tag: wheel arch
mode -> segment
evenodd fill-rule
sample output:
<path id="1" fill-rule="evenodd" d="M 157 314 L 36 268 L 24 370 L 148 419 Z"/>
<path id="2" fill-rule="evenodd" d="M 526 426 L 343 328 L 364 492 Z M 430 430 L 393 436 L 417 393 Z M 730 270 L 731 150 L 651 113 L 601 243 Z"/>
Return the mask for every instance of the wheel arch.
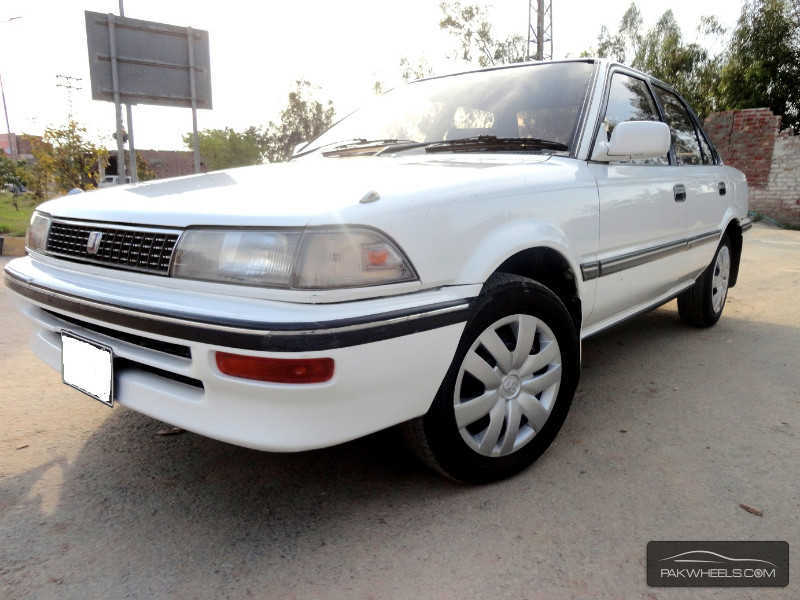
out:
<path id="1" fill-rule="evenodd" d="M 563 253 L 549 246 L 541 245 L 517 251 L 505 259 L 493 270 L 490 276 L 496 273 L 506 273 L 530 278 L 551 289 L 564 303 L 573 319 L 577 330 L 580 331 L 582 319 L 582 305 L 578 279 L 576 271 Z"/>

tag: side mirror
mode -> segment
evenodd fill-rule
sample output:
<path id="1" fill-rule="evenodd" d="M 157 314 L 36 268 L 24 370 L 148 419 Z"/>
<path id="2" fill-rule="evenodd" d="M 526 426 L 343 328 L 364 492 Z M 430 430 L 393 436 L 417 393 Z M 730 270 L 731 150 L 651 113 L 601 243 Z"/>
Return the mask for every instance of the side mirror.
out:
<path id="1" fill-rule="evenodd" d="M 607 142 L 603 140 L 596 142 L 592 156 L 592 160 L 602 162 L 652 158 L 666 155 L 669 151 L 671 143 L 671 135 L 669 127 L 664 122 L 654 121 L 625 121 L 617 124 L 612 131 L 611 140 Z"/>

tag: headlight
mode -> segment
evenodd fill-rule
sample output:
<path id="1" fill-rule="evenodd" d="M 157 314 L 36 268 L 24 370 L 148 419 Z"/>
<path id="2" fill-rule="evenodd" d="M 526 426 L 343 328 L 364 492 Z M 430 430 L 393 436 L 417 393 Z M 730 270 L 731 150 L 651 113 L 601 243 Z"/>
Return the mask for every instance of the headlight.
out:
<path id="1" fill-rule="evenodd" d="M 26 234 L 26 248 L 29 250 L 42 252 L 46 250 L 47 239 L 50 223 L 50 218 L 42 213 L 34 211 L 28 228 Z"/>
<path id="2" fill-rule="evenodd" d="M 189 230 L 182 236 L 177 249 L 172 274 L 176 277 L 272 287 L 290 287 L 293 263 L 300 238 L 301 232 L 261 231 Z"/>
<path id="3" fill-rule="evenodd" d="M 417 279 L 414 270 L 399 248 L 380 232 L 360 227 L 340 227 L 319 229 L 231 230 L 207 229 L 190 229 L 184 233 L 177 248 L 172 273 L 174 277 L 258 286 L 306 289 L 324 289 L 366 286 L 411 281 Z"/>

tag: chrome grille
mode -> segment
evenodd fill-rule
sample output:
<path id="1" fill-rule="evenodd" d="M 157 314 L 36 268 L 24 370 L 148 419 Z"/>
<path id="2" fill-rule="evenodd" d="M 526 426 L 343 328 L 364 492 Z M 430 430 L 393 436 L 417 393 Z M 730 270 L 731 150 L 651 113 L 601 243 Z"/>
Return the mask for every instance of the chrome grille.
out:
<path id="1" fill-rule="evenodd" d="M 53 221 L 50 226 L 47 242 L 47 253 L 78 261 L 95 263 L 115 268 L 150 272 L 165 275 L 169 274 L 170 260 L 180 233 L 171 231 L 161 231 L 154 229 L 138 229 L 134 227 L 115 227 L 83 223 L 79 224 Z M 88 247 L 89 237 L 92 232 L 101 232 L 102 236 L 96 253 L 90 254 Z"/>

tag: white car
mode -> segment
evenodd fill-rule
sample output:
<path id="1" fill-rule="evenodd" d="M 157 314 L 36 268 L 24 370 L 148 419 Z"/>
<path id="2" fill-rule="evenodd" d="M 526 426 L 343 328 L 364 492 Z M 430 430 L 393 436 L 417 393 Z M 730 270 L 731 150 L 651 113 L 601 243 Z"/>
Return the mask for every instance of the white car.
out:
<path id="1" fill-rule="evenodd" d="M 724 166 L 693 112 L 668 85 L 616 63 L 586 59 L 516 65 L 417 81 L 378 98 L 299 150 L 290 162 L 241 168 L 111 189 L 43 203 L 31 220 L 27 255 L 5 266 L 7 286 L 21 297 L 22 311 L 35 322 L 34 351 L 61 372 L 65 382 L 109 404 L 118 403 L 188 430 L 231 443 L 269 451 L 296 451 L 333 445 L 398 424 L 423 459 L 451 478 L 478 483 L 511 475 L 533 462 L 549 445 L 565 419 L 580 373 L 581 340 L 676 297 L 683 321 L 707 327 L 719 320 L 729 287 L 736 283 L 744 231 L 749 227 L 747 183 L 741 171 Z"/>
<path id="2" fill-rule="evenodd" d="M 106 175 L 98 184 L 98 188 L 108 187 L 117 185 L 119 182 L 119 177 L 116 175 Z M 126 184 L 130 184 L 132 182 L 132 178 L 130 176 L 126 176 L 124 180 Z"/>

